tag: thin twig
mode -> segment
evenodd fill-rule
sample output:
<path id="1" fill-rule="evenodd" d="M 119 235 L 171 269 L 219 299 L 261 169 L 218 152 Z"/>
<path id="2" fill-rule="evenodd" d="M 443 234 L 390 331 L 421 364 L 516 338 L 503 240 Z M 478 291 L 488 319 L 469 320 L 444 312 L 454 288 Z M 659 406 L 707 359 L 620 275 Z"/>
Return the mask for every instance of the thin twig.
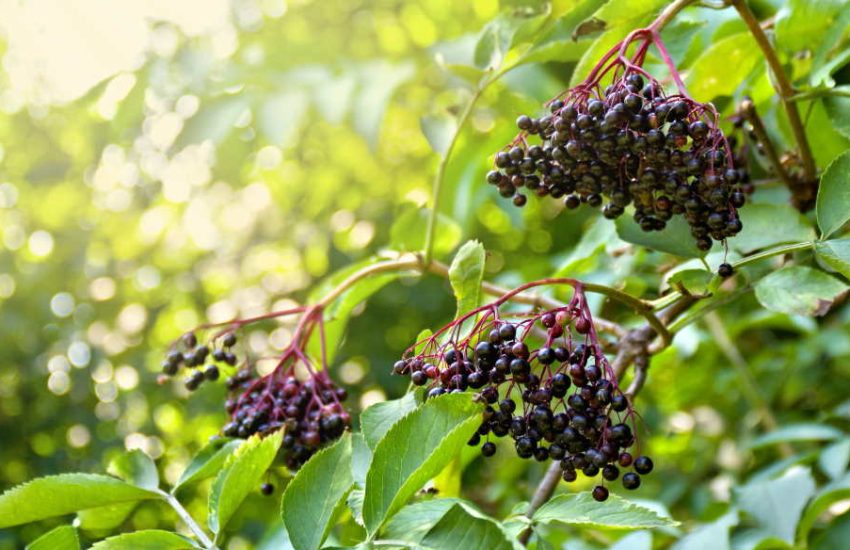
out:
<path id="1" fill-rule="evenodd" d="M 744 0 L 731 0 L 733 5 L 749 29 L 762 52 L 773 76 L 773 81 L 781 102 L 787 114 L 791 128 L 797 143 L 800 158 L 802 165 L 802 184 L 795 195 L 795 205 L 802 210 L 807 210 L 813 206 L 817 193 L 818 183 L 816 177 L 816 168 L 802 121 L 796 103 L 792 100 L 795 92 L 787 77 L 779 59 L 763 28 Z"/>
<path id="2" fill-rule="evenodd" d="M 792 179 L 785 169 L 773 144 L 768 135 L 762 120 L 758 115 L 754 104 L 751 99 L 747 98 L 740 105 L 741 111 L 750 124 L 770 163 L 774 171 L 791 192 L 795 194 L 795 188 L 799 184 Z"/>
<path id="3" fill-rule="evenodd" d="M 561 478 L 562 473 L 559 461 L 553 461 L 550 465 L 537 487 L 534 494 L 524 515 L 531 519 L 536 511 L 551 498 Z M 526 545 L 533 534 L 533 528 L 529 526 L 519 534 L 518 540 L 521 544 Z"/>
<path id="4" fill-rule="evenodd" d="M 457 127 L 439 163 L 433 184 L 431 206 L 426 233 L 424 262 L 427 266 L 433 259 L 433 247 L 437 224 L 441 191 L 445 177 L 446 168 L 461 132 L 476 103 L 491 80 L 487 79 L 476 87 L 474 93 L 467 102 L 465 107 L 457 122 Z"/>
<path id="5" fill-rule="evenodd" d="M 772 412 L 766 398 L 762 395 L 746 361 L 738 348 L 730 336 L 724 324 L 716 312 L 711 312 L 705 316 L 704 321 L 719 348 L 739 374 L 742 391 L 750 403 L 751 407 L 758 411 L 764 426 L 770 431 L 776 430 L 779 424 Z M 779 446 L 781 454 L 785 457 L 791 456 L 794 452 L 789 443 L 785 442 Z"/>

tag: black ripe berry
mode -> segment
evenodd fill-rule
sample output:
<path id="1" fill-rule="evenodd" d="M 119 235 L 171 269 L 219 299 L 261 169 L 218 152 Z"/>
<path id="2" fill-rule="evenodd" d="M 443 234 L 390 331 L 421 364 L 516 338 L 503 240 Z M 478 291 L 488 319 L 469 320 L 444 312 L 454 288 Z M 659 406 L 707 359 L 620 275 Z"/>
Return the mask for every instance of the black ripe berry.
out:
<path id="1" fill-rule="evenodd" d="M 205 368 L 203 373 L 205 378 L 210 381 L 214 381 L 218 380 L 220 376 L 220 372 L 217 366 L 212 363 Z"/>
<path id="2" fill-rule="evenodd" d="M 231 347 L 236 344 L 237 340 L 235 333 L 231 332 L 225 334 L 222 341 L 222 345 L 226 347 Z"/>
<path id="3" fill-rule="evenodd" d="M 634 464 L 634 468 L 637 473 L 642 474 L 649 474 L 653 469 L 653 462 L 649 457 L 645 456 L 640 456 L 635 459 Z"/>
<path id="4" fill-rule="evenodd" d="M 482 445 L 481 450 L 482 454 L 486 457 L 490 457 L 494 455 L 496 451 L 496 447 L 494 443 L 490 442 L 487 442 Z"/>
<path id="5" fill-rule="evenodd" d="M 592 495 L 594 499 L 599 502 L 602 502 L 608 499 L 609 493 L 608 489 L 601 485 L 595 487 L 592 491 Z"/>
<path id="6" fill-rule="evenodd" d="M 274 492 L 274 485 L 270 483 L 267 482 L 262 484 L 260 489 L 262 494 L 266 496 L 271 496 Z"/>
<path id="7" fill-rule="evenodd" d="M 603 478 L 609 481 L 615 481 L 619 476 L 619 469 L 612 464 L 609 464 L 604 466 L 602 470 L 602 474 Z"/>
<path id="8" fill-rule="evenodd" d="M 733 275 L 734 271 L 733 267 L 727 263 L 721 263 L 718 268 L 718 275 L 723 278 L 727 278 Z"/>
<path id="9" fill-rule="evenodd" d="M 622 483 L 625 489 L 632 490 L 637 489 L 641 483 L 641 479 L 639 475 L 633 472 L 629 472 L 624 474 L 622 478 Z"/>
<path id="10" fill-rule="evenodd" d="M 192 391 L 196 390 L 201 384 L 205 378 L 203 372 L 197 370 L 192 372 L 192 373 L 189 377 L 185 379 L 184 384 L 187 390 Z"/>

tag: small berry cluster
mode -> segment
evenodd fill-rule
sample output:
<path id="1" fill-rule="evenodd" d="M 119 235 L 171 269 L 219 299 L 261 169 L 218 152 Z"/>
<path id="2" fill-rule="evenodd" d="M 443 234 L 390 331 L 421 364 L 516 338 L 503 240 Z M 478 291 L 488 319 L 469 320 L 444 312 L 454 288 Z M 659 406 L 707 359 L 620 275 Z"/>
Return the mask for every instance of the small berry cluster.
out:
<path id="1" fill-rule="evenodd" d="M 263 436 L 284 429 L 280 455 L 288 468 L 294 470 L 300 467 L 322 446 L 339 438 L 350 425 L 352 419 L 341 403 L 347 398 L 346 390 L 336 385 L 329 376 L 326 363 L 322 310 L 318 306 L 270 313 L 256 318 L 238 320 L 218 325 L 203 325 L 200 330 L 226 325 L 225 329 L 214 335 L 207 344 L 200 344 L 195 332 L 186 333 L 172 345 L 163 363 L 163 380 L 178 373 L 182 365 L 194 369 L 185 381 L 186 388 L 194 392 L 205 380 L 216 381 L 225 371 L 228 393 L 225 409 L 231 420 L 221 429 L 224 436 L 246 438 L 256 434 Z M 260 376 L 247 360 L 239 361 L 233 349 L 237 342 L 236 331 L 247 325 L 297 313 L 302 315 L 289 346 L 285 349 L 270 373 Z M 317 326 L 322 350 L 321 365 L 319 370 L 304 349 Z M 210 357 L 209 364 L 201 368 Z"/>
<path id="2" fill-rule="evenodd" d="M 661 85 L 641 68 L 649 45 L 655 43 L 666 56 L 666 51 L 655 33 L 636 31 L 606 54 L 585 81 L 548 103 L 550 113 L 537 119 L 522 114 L 516 121 L 520 132 L 514 142 L 495 156 L 495 169 L 488 173 L 486 181 L 496 186 L 503 197 L 512 198 L 514 205 L 523 206 L 528 199 L 520 191 L 525 189 L 541 197 L 563 198 L 567 209 L 576 209 L 582 204 L 602 208 L 603 215 L 611 220 L 623 215 L 627 206 L 634 205 L 634 219 L 644 231 L 663 230 L 674 215 L 683 215 L 700 250 L 710 250 L 713 240 L 720 241 L 737 234 L 742 228 L 737 209 L 745 204 L 746 196 L 742 186 L 748 179 L 746 170 L 736 169 L 735 157 L 725 136 L 718 126 L 719 117 L 713 105 L 699 103 L 690 98 L 682 85 L 678 94 L 665 95 Z M 630 44 L 641 39 L 631 60 L 624 56 Z M 612 83 L 603 88 L 600 82 L 612 70 Z M 537 136 L 542 144 L 529 145 L 529 136 Z M 682 84 L 670 61 L 677 84 Z"/>
<path id="3" fill-rule="evenodd" d="M 210 346 L 198 343 L 197 335 L 193 332 L 188 332 L 181 337 L 179 341 L 174 343 L 162 363 L 162 371 L 164 376 L 169 377 L 176 375 L 182 366 L 192 369 L 184 381 L 184 385 L 188 391 L 196 391 L 204 381 L 215 381 L 220 378 L 221 372 L 218 363 L 223 363 L 230 367 L 236 366 L 237 358 L 232 349 L 238 340 L 234 332 L 228 332 L 220 338 L 221 347 L 215 347 L 210 355 Z M 213 360 L 203 366 L 209 357 Z"/>
<path id="4" fill-rule="evenodd" d="M 633 429 L 635 414 L 626 395 L 619 389 L 616 377 L 602 350 L 582 288 L 578 284 L 568 306 L 549 311 L 504 315 L 518 319 L 507 320 L 499 314 L 499 301 L 465 315 L 412 348 L 393 367 L 395 374 L 409 375 L 414 386 L 429 386 L 428 397 L 474 389 L 486 405 L 481 425 L 468 444 L 480 445 L 483 456 L 492 456 L 497 450 L 490 437 L 512 437 L 518 456 L 543 461 L 550 459 L 560 461 L 564 481 L 575 481 L 579 472 L 591 478 L 601 474 L 606 482 L 620 478 L 620 468 L 634 467 L 634 471 L 623 474 L 622 482 L 625 489 L 636 489 L 641 483 L 640 475 L 652 471 L 652 460 L 644 456 L 634 459 L 629 450 L 637 442 Z M 606 500 L 609 489 L 599 484 L 592 492 L 595 499 Z M 462 335 L 464 325 L 475 322 L 467 335 Z"/>
<path id="5" fill-rule="evenodd" d="M 252 377 L 250 371 L 241 370 L 228 380 L 229 396 L 224 406 L 231 419 L 221 430 L 225 436 L 247 438 L 254 434 L 266 435 L 285 428 L 282 449 L 285 465 L 292 470 L 296 470 L 324 445 L 339 438 L 350 424 L 350 416 L 340 403 L 348 397 L 346 390 L 338 387 L 331 381 L 326 371 L 311 372 L 307 380 L 301 381 L 293 373 L 294 364 L 276 376 Z"/>

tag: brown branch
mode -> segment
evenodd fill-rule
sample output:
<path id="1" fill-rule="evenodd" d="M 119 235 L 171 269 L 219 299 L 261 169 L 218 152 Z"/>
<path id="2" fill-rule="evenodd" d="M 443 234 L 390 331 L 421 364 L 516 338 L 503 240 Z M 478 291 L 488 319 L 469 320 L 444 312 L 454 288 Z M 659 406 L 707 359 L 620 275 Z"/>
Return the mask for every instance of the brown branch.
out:
<path id="1" fill-rule="evenodd" d="M 784 71 L 781 63 L 764 29 L 748 6 L 745 0 L 730 0 L 749 29 L 764 56 L 770 70 L 774 77 L 773 81 L 781 102 L 787 114 L 791 128 L 798 146 L 798 150 L 802 166 L 802 182 L 798 194 L 794 196 L 794 206 L 803 211 L 810 209 L 814 204 L 816 198 L 818 186 L 816 168 L 802 121 L 796 104 L 793 100 L 795 92 Z"/>
<path id="2" fill-rule="evenodd" d="M 791 192 L 794 197 L 799 195 L 805 191 L 800 189 L 801 182 L 793 180 L 785 169 L 774 146 L 768 135 L 762 120 L 758 115 L 754 104 L 750 98 L 746 98 L 740 105 L 741 112 L 752 127 L 752 129 L 763 149 L 775 173 L 782 181 Z"/>

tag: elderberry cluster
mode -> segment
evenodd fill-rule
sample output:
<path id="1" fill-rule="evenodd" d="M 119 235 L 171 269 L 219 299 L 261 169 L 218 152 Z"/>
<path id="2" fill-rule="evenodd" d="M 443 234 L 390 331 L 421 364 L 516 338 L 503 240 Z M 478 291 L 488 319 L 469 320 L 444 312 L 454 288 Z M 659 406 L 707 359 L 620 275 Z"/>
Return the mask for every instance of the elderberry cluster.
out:
<path id="1" fill-rule="evenodd" d="M 551 113 L 536 119 L 523 114 L 516 121 L 521 132 L 514 143 L 495 155 L 495 169 L 488 173 L 486 181 L 496 186 L 503 197 L 512 198 L 515 205 L 522 206 L 528 201 L 522 191 L 563 200 L 568 209 L 576 209 L 582 204 L 602 208 L 603 215 L 611 220 L 623 215 L 627 206 L 634 205 L 634 219 L 644 231 L 663 230 L 674 215 L 682 215 L 688 224 L 700 250 L 711 249 L 712 240 L 721 241 L 738 233 L 743 228 L 737 211 L 747 201 L 741 185 L 749 179 L 745 170 L 735 168 L 735 160 L 724 134 L 716 125 L 716 113 L 711 106 L 698 103 L 681 94 L 666 96 L 657 81 L 645 82 L 639 73 L 626 71 L 615 76 L 613 83 L 602 90 L 598 85 L 580 85 L 549 104 Z M 528 144 L 529 136 L 538 136 L 540 144 Z"/>
<path id="2" fill-rule="evenodd" d="M 226 381 L 230 393 L 224 407 L 232 419 L 221 429 L 225 436 L 247 438 L 254 434 L 265 435 L 285 428 L 282 446 L 282 456 L 287 467 L 292 470 L 298 469 L 322 446 L 339 438 L 350 424 L 350 416 L 340 403 L 347 398 L 346 390 L 335 385 L 324 370 L 313 374 L 303 382 L 292 374 L 285 376 L 253 377 L 249 370 L 241 370 Z"/>
<path id="3" fill-rule="evenodd" d="M 429 386 L 428 397 L 471 389 L 478 391 L 478 398 L 486 403 L 481 425 L 468 444 L 481 447 L 482 455 L 489 457 L 497 452 L 492 438 L 511 437 L 518 457 L 560 461 L 565 482 L 576 481 L 579 472 L 592 478 L 600 474 L 606 482 L 618 480 L 622 468 L 632 467 L 635 471 L 622 474 L 622 485 L 629 490 L 640 487 L 641 475 L 652 471 L 652 460 L 644 455 L 634 458 L 629 450 L 637 440 L 628 422 L 635 418 L 628 399 L 621 391 L 599 343 L 583 296 L 578 290 L 569 306 L 511 322 L 499 318 L 495 309 L 476 325 L 469 337 L 440 344 L 433 338 L 425 342 L 424 351 L 398 361 L 394 366 L 394 373 L 409 376 L 416 386 Z M 607 499 L 608 489 L 601 483 L 593 491 L 593 497 L 599 501 Z M 541 329 L 545 336 L 541 345 L 529 345 Z M 456 320 L 450 327 L 454 329 L 461 325 Z"/>
<path id="4" fill-rule="evenodd" d="M 279 456 L 290 470 L 296 470 L 324 445 L 341 437 L 351 423 L 351 417 L 342 404 L 348 393 L 330 379 L 324 353 L 317 363 L 304 348 L 315 328 L 323 323 L 321 307 L 311 307 L 274 312 L 250 319 L 239 319 L 224 324 L 228 327 L 212 336 L 206 344 L 200 344 L 195 332 L 186 333 L 172 345 L 163 363 L 162 381 L 177 374 L 182 366 L 192 369 L 184 384 L 188 390 L 196 390 L 205 380 L 214 381 L 224 376 L 228 393 L 225 409 L 230 418 L 221 430 L 226 437 L 247 438 L 256 434 L 264 436 L 280 430 L 284 432 Z M 240 361 L 234 351 L 237 340 L 236 331 L 245 326 L 277 317 L 302 313 L 290 343 L 283 351 L 271 372 L 261 376 L 248 358 Z M 260 491 L 270 495 L 274 489 L 270 483 L 265 483 Z M 324 349 L 324 332 L 319 329 L 320 347 Z M 197 330 L 205 330 L 218 325 L 204 325 Z"/>
<path id="5" fill-rule="evenodd" d="M 220 378 L 221 372 L 218 363 L 222 363 L 230 367 L 236 366 L 237 357 L 232 350 L 237 341 L 236 335 L 232 332 L 225 334 L 220 340 L 221 347 L 216 347 L 210 353 L 210 345 L 200 344 L 194 332 L 187 332 L 171 348 L 162 362 L 162 373 L 167 377 L 175 376 L 183 365 L 189 370 L 189 374 L 184 380 L 184 386 L 190 391 L 197 390 L 204 381 L 215 381 Z M 204 366 L 208 358 L 212 360 Z"/>

